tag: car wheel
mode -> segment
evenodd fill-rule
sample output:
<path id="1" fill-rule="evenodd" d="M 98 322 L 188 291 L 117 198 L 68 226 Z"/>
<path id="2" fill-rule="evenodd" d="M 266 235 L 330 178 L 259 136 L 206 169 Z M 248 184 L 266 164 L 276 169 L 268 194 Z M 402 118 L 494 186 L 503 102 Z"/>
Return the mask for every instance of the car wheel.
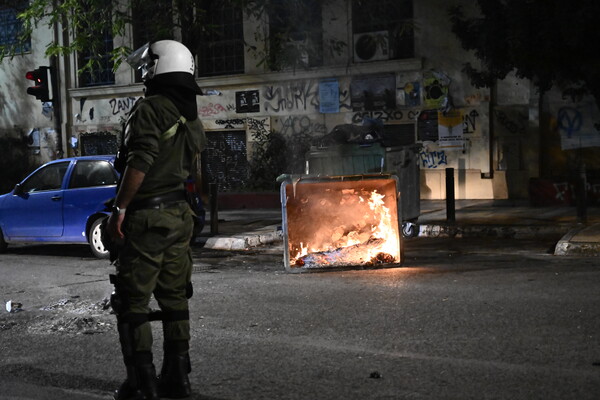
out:
<path id="1" fill-rule="evenodd" d="M 102 232 L 101 231 L 101 225 L 105 217 L 96 219 L 92 224 L 88 235 L 90 247 L 92 252 L 97 258 L 104 259 L 108 259 L 110 254 L 108 250 L 104 246 L 101 239 Z"/>
<path id="2" fill-rule="evenodd" d="M 8 246 L 4 239 L 2 230 L 0 228 L 0 253 L 5 252 Z"/>

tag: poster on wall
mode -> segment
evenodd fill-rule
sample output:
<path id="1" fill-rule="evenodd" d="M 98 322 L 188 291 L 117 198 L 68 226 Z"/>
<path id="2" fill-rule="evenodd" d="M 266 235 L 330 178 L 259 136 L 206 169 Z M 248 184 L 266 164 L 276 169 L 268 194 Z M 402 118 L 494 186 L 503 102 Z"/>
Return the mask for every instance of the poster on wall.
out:
<path id="1" fill-rule="evenodd" d="M 258 112 L 260 111 L 259 96 L 259 90 L 251 90 L 249 91 L 242 91 L 236 92 L 236 113 L 243 113 Z"/>
<path id="2" fill-rule="evenodd" d="M 319 82 L 319 91 L 320 113 L 338 113 L 340 108 L 339 99 L 339 85 L 337 79 L 330 79 L 328 80 L 324 80 Z"/>
<path id="3" fill-rule="evenodd" d="M 362 76 L 353 78 L 350 86 L 352 111 L 368 111 L 388 109 L 395 109 L 396 105 L 396 79 L 394 74 Z"/>
<path id="4" fill-rule="evenodd" d="M 598 109 L 594 103 L 585 103 L 587 104 L 567 105 L 558 106 L 554 107 L 556 111 L 556 125 L 560 136 L 562 149 L 567 150 L 580 148 L 600 146 L 600 120 L 598 120 Z"/>
<path id="5" fill-rule="evenodd" d="M 440 108 L 444 107 L 447 101 L 448 93 L 449 91 L 450 79 L 446 74 L 434 71 L 428 71 L 424 73 L 423 80 L 423 86 L 424 102 L 427 108 Z"/>
<path id="6" fill-rule="evenodd" d="M 438 124 L 439 146 L 440 149 L 463 149 L 464 145 L 462 111 L 454 109 L 447 112 L 438 111 Z"/>
<path id="7" fill-rule="evenodd" d="M 397 88 L 397 105 L 405 107 L 417 107 L 421 105 L 421 101 L 420 84 L 417 80 L 413 82 L 407 82 L 404 86 Z"/>

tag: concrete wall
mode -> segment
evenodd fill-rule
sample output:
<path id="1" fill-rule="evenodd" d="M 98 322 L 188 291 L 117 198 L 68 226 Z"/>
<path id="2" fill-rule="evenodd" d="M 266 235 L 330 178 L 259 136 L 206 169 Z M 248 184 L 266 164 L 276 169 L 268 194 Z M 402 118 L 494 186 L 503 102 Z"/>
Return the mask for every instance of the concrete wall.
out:
<path id="1" fill-rule="evenodd" d="M 53 32 L 45 24 L 41 24 L 31 38 L 32 47 L 31 51 L 25 54 L 16 56 L 12 59 L 4 59 L 0 69 L 0 136 L 18 139 L 27 139 L 29 135 L 33 142 L 30 148 L 32 163 L 39 164 L 57 158 L 60 154 L 60 137 L 57 133 L 51 102 L 43 104 L 33 96 L 26 94 L 27 88 L 33 86 L 33 82 L 25 78 L 26 72 L 42 66 L 49 66 L 50 62 L 44 53 L 46 47 L 53 36 Z"/>

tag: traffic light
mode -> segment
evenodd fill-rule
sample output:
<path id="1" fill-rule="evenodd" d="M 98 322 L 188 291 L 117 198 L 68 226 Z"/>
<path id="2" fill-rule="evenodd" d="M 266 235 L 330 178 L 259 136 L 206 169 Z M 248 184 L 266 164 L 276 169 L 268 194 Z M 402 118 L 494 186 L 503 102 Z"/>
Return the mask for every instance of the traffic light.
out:
<path id="1" fill-rule="evenodd" d="M 51 67 L 41 66 L 39 68 L 32 71 L 28 71 L 26 74 L 26 78 L 34 81 L 35 85 L 27 88 L 27 93 L 36 97 L 36 99 L 40 100 L 43 102 L 48 102 L 53 100 L 52 84 L 51 79 Z"/>

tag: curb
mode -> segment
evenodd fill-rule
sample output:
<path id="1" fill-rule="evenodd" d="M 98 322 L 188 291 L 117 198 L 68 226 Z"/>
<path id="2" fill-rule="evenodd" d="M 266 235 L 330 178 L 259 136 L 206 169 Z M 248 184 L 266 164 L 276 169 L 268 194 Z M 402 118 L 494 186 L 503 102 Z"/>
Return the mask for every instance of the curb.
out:
<path id="1" fill-rule="evenodd" d="M 565 256 L 569 255 L 586 256 L 600 256 L 600 243 L 588 242 L 581 242 L 573 241 L 573 238 L 582 231 L 588 227 L 584 226 L 580 226 L 571 230 L 559 240 L 555 248 L 554 255 L 558 255 Z"/>
<path id="2" fill-rule="evenodd" d="M 563 235 L 572 227 L 561 225 L 533 226 L 503 225 L 465 225 L 433 224 L 421 224 L 419 227 L 418 237 L 453 237 L 457 238 L 468 237 L 493 237 L 504 238 L 527 239 L 534 239 L 543 237 Z"/>
<path id="3" fill-rule="evenodd" d="M 274 231 L 254 234 L 245 234 L 233 235 L 228 237 L 222 236 L 211 237 L 207 239 L 203 246 L 204 248 L 218 250 L 246 250 L 250 248 L 257 247 L 264 245 L 271 244 L 276 242 L 283 241 L 283 232 L 280 230 L 275 229 Z"/>
<path id="4" fill-rule="evenodd" d="M 505 225 L 460 225 L 438 224 L 423 224 L 418 226 L 419 230 L 415 236 L 433 238 L 458 238 L 481 237 L 524 239 L 537 239 L 563 235 L 556 245 L 554 255 L 600 256 L 600 243 L 588 242 L 573 242 L 573 238 L 586 227 L 567 225 L 525 226 Z M 266 230 L 253 233 L 237 234 L 229 236 L 217 236 L 197 241 L 203 248 L 217 250 L 240 251 L 271 244 L 283 242 L 283 231 L 276 228 L 272 230 Z"/>

